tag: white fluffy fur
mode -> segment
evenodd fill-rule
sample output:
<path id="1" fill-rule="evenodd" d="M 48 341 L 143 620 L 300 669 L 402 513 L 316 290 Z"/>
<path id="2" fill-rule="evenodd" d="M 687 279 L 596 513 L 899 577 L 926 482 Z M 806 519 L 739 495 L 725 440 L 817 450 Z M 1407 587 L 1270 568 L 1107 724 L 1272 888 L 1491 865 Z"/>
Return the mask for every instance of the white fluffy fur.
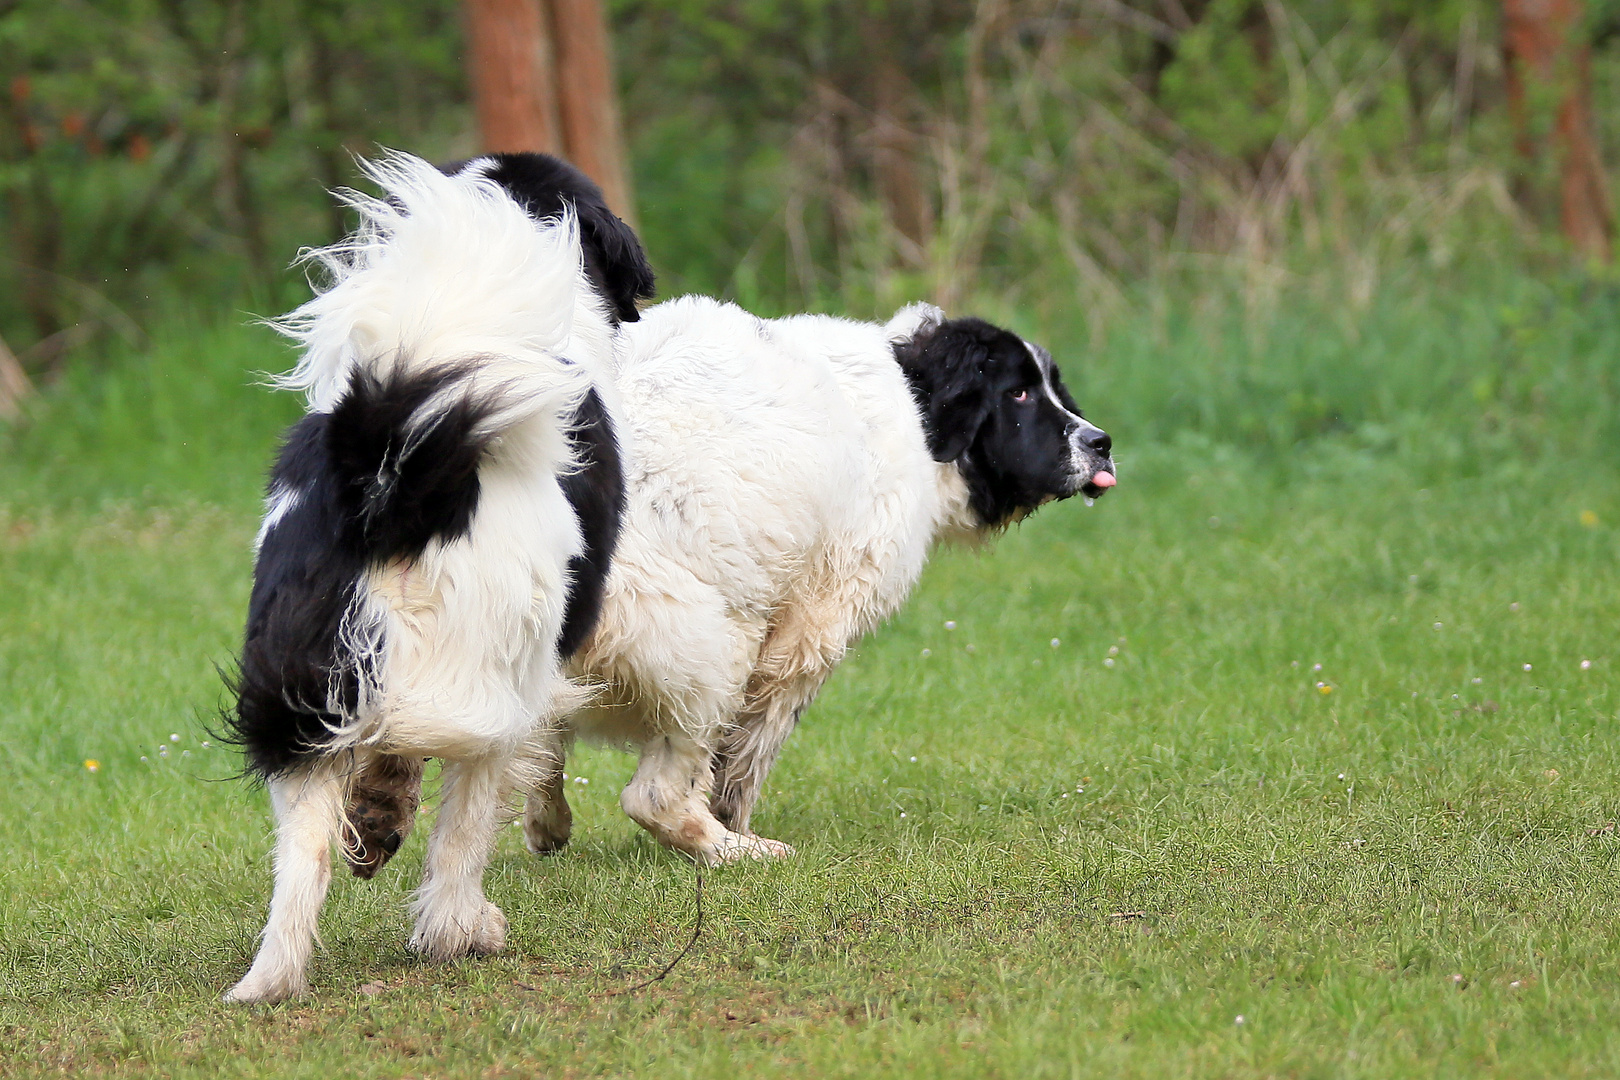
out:
<path id="1" fill-rule="evenodd" d="M 618 385 L 626 427 L 628 509 L 600 623 L 577 669 L 608 684 L 607 698 L 572 718 L 577 734 L 641 747 L 641 764 L 621 797 L 624 810 L 663 842 L 707 862 L 790 852 L 788 846 L 750 834 L 747 816 L 782 742 L 850 643 L 895 610 L 913 586 L 936 537 L 972 528 L 960 472 L 932 460 L 915 403 L 890 346 L 941 313 L 920 304 L 903 310 L 886 326 L 813 315 L 764 322 L 730 304 L 691 296 L 654 307 L 622 330 Z M 739 811 L 730 830 L 710 811 L 711 758 L 721 748 L 734 756 Z M 527 813 L 531 847 L 560 818 L 556 785 L 532 796 Z"/>
<path id="2" fill-rule="evenodd" d="M 351 774 L 377 752 L 445 758 L 445 793 L 416 904 L 413 946 L 433 958 L 495 950 L 504 938 L 504 918 L 484 897 L 480 881 L 512 765 L 549 739 L 548 724 L 583 698 L 560 670 L 555 645 L 567 605 L 567 560 L 583 549 L 578 523 L 557 481 L 572 463 L 564 425 L 584 393 L 595 383 L 610 405 L 611 324 L 583 272 L 576 227 L 571 218 L 537 225 L 493 182 L 474 176 L 446 176 L 421 160 L 397 154 L 366 168 L 389 198 L 346 195 L 363 222 L 350 240 L 307 256 L 330 274 L 329 287 L 277 325 L 303 347 L 297 366 L 279 382 L 307 393 L 311 411 L 331 410 L 357 370 L 418 371 L 477 362 L 456 390 L 500 395 L 490 431 L 499 435 L 479 473 L 482 494 L 467 537 L 431 543 L 418 559 L 374 567 L 347 622 L 350 647 L 372 652 L 377 678 L 333 743 L 342 753 L 270 783 L 278 821 L 276 884 L 263 946 L 249 973 L 227 996 L 236 1001 L 275 1000 L 300 992 Z M 287 511 L 299 493 L 273 492 L 261 539 Z M 451 402 L 428 404 L 427 415 Z"/>

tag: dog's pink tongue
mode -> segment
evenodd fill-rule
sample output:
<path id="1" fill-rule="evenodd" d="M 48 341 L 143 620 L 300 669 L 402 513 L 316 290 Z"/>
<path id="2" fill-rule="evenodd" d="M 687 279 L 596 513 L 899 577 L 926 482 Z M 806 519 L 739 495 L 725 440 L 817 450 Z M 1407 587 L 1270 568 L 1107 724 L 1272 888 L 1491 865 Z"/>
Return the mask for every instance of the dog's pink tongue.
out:
<path id="1" fill-rule="evenodd" d="M 1116 485 L 1117 481 L 1114 475 L 1106 471 L 1099 471 L 1092 476 L 1091 483 L 1096 487 L 1105 489 Z"/>

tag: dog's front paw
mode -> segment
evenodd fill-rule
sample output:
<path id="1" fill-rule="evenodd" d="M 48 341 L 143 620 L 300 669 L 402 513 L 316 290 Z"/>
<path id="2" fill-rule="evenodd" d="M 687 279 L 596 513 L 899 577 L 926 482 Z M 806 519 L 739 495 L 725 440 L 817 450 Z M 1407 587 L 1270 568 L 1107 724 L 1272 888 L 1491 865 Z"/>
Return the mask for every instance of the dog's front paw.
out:
<path id="1" fill-rule="evenodd" d="M 720 840 L 698 854 L 699 860 L 710 867 L 738 862 L 747 859 L 767 860 L 791 857 L 797 854 L 795 849 L 786 843 L 771 839 L 728 831 Z"/>
<path id="2" fill-rule="evenodd" d="M 308 983 L 301 974 L 284 971 L 262 970 L 256 966 L 223 996 L 223 1002 L 237 1004 L 269 1004 L 304 996 L 308 991 Z"/>
<path id="3" fill-rule="evenodd" d="M 464 917 L 440 916 L 425 911 L 419 919 L 409 945 L 412 950 L 430 960 L 444 962 L 467 956 L 484 956 L 496 954 L 504 948 L 508 924 L 503 912 L 495 904 L 485 901 L 476 913 Z"/>
<path id="4" fill-rule="evenodd" d="M 571 834 L 572 816 L 567 804 L 562 802 L 560 812 L 549 806 L 542 810 L 536 810 L 532 804 L 525 814 L 523 824 L 526 845 L 529 851 L 538 855 L 552 855 L 560 853 L 568 845 Z"/>

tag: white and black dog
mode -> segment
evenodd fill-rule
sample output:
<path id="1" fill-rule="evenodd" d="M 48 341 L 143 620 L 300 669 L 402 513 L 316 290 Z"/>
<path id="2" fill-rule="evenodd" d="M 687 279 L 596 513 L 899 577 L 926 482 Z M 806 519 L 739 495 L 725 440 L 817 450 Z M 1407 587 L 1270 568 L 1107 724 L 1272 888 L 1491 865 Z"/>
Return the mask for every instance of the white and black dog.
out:
<path id="1" fill-rule="evenodd" d="M 492 952 L 504 943 L 506 920 L 483 896 L 482 877 L 505 797 L 527 762 L 557 742 L 551 727 L 584 698 L 561 668 L 594 624 L 623 506 L 622 473 L 614 427 L 613 353 L 618 326 L 652 290 L 652 276 L 633 233 L 607 211 L 594 187 L 565 166 L 520 160 L 517 171 L 551 192 L 551 201 L 519 205 L 486 163 L 449 176 L 416 159 L 397 155 L 366 169 L 387 197 L 346 196 L 363 223 L 349 240 L 312 255 L 331 275 L 325 290 L 278 325 L 304 349 L 284 384 L 307 392 L 310 413 L 290 431 L 271 478 L 230 725 L 252 772 L 267 780 L 277 821 L 274 891 L 261 949 L 229 1001 L 276 1001 L 302 992 L 335 842 L 358 861 L 381 862 L 350 802 L 370 806 L 365 777 L 385 796 L 416 797 L 394 774 L 418 775 L 423 756 L 444 759 L 444 793 L 417 898 L 412 946 L 433 959 Z"/>
<path id="2" fill-rule="evenodd" d="M 783 742 L 849 645 L 903 603 L 936 539 L 991 534 L 1049 501 L 1114 485 L 1109 436 L 1083 419 L 1047 353 L 1003 329 L 915 304 L 883 326 L 821 316 L 762 321 L 729 304 L 688 297 L 635 314 L 653 279 L 637 241 L 578 173 L 543 155 L 498 155 L 439 171 L 402 155 L 370 170 L 386 200 L 349 196 L 364 221 L 355 239 L 320 254 L 334 284 L 283 324 L 306 351 L 287 383 L 307 390 L 312 413 L 292 431 L 271 481 L 233 724 L 253 770 L 268 779 L 278 820 L 276 885 L 263 947 L 233 1000 L 275 1000 L 301 991 L 335 840 L 358 875 L 369 877 L 399 848 L 417 809 L 423 757 L 446 759 L 444 799 L 429 846 L 412 945 L 434 958 L 499 949 L 506 924 L 480 887 L 506 784 L 529 763 L 525 836 L 537 853 L 566 845 L 571 821 L 561 782 L 564 747 L 576 735 L 638 746 L 642 758 L 621 805 L 663 843 L 709 863 L 792 851 L 749 830 L 750 814 Z"/>
<path id="3" fill-rule="evenodd" d="M 691 296 L 652 308 L 620 332 L 613 366 L 627 505 L 596 627 L 568 668 L 602 688 L 592 703 L 572 716 L 564 733 L 640 748 L 641 765 L 620 799 L 626 812 L 662 842 L 708 863 L 790 853 L 789 846 L 751 833 L 751 812 L 784 740 L 850 644 L 902 604 L 936 539 L 989 535 L 1053 499 L 1100 495 L 1114 483 L 1110 436 L 1084 419 L 1046 351 L 978 319 L 948 319 L 938 309 L 914 304 L 883 326 L 817 315 L 762 321 L 731 305 Z M 367 875 L 397 846 L 416 804 L 419 763 L 401 761 L 364 777 L 353 809 L 364 843 L 350 858 L 356 873 Z M 531 850 L 551 853 L 567 843 L 572 819 L 562 788 L 562 745 L 529 798 L 524 827 Z M 519 155 L 472 162 L 526 206 L 551 205 L 532 181 L 548 159 Z"/>
<path id="4" fill-rule="evenodd" d="M 627 507 L 598 625 L 571 665 L 605 685 L 605 692 L 569 720 L 573 734 L 639 747 L 640 766 L 620 797 L 624 810 L 664 844 L 711 864 L 743 857 L 790 854 L 788 845 L 752 834 L 749 818 L 784 741 L 850 644 L 896 610 L 914 585 L 936 539 L 991 534 L 1053 499 L 1100 495 L 1114 484 L 1110 437 L 1082 418 L 1046 351 L 979 319 L 948 319 L 935 308 L 912 305 L 883 326 L 818 315 L 764 321 L 714 299 L 684 298 L 651 308 L 621 333 L 616 386 L 623 411 Z M 560 781 L 560 755 L 527 804 L 524 827 L 531 850 L 547 853 L 567 842 L 570 818 Z"/>

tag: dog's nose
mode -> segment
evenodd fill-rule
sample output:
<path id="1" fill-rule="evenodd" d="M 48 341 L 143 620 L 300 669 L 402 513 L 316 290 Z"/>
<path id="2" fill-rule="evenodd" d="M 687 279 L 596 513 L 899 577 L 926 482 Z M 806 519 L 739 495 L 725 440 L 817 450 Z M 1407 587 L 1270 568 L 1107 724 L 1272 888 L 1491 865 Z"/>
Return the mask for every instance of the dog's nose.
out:
<path id="1" fill-rule="evenodd" d="M 1106 459 L 1110 456 L 1112 444 L 1111 437 L 1104 431 L 1098 428 L 1088 426 L 1080 432 L 1080 442 L 1085 446 L 1100 456 Z"/>

